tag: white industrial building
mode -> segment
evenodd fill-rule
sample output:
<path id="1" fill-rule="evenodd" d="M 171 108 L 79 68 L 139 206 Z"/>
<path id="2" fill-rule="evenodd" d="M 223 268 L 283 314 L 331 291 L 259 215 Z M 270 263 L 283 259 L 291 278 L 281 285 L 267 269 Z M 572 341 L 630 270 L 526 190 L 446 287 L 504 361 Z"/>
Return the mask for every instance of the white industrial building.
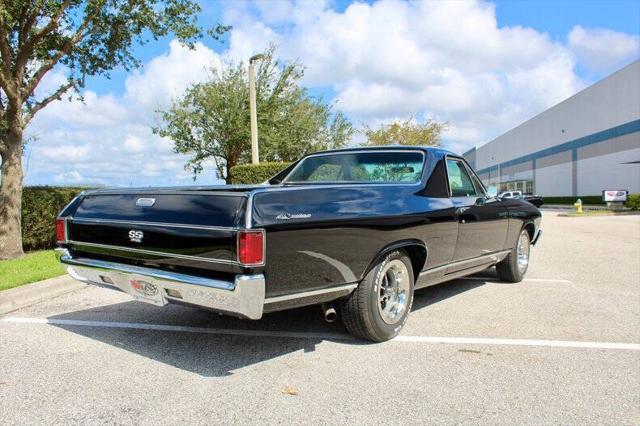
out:
<path id="1" fill-rule="evenodd" d="M 518 190 L 537 193 L 544 196 L 575 196 L 600 195 L 604 189 L 628 190 L 632 193 L 640 193 L 640 60 L 631 64 L 480 147 L 469 150 L 464 155 L 467 160 L 477 171 L 484 183 L 496 185 L 502 190 Z"/>

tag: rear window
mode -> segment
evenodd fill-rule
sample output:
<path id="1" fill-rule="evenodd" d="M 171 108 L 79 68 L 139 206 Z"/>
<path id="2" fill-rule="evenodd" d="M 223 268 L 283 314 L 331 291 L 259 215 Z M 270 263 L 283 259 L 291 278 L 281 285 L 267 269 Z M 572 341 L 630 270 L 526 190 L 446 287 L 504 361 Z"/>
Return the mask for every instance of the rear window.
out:
<path id="1" fill-rule="evenodd" d="M 411 151 L 405 152 L 382 151 L 378 152 L 355 152 L 315 155 L 303 159 L 284 180 L 285 183 L 363 183 L 369 182 L 386 183 L 415 183 L 420 181 L 422 174 L 424 159 L 424 153 Z"/>

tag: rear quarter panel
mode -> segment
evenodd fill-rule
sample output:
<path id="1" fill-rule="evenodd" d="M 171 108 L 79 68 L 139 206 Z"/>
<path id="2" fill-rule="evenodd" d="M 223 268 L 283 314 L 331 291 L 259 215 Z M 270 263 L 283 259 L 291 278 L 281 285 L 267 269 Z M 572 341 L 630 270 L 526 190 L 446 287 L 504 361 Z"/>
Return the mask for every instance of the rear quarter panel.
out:
<path id="1" fill-rule="evenodd" d="M 379 185 L 328 187 L 280 188 L 256 193 L 253 200 L 252 219 L 254 227 L 266 229 L 266 260 L 267 296 L 272 297 L 359 281 L 365 274 L 376 255 L 393 243 L 405 240 L 420 240 L 427 248 L 427 268 L 449 262 L 457 234 L 457 226 L 451 202 L 448 198 L 433 198 L 420 195 L 421 185 Z"/>
<path id="2" fill-rule="evenodd" d="M 507 207 L 509 216 L 509 225 L 505 244 L 505 248 L 510 248 L 514 247 L 521 231 L 525 225 L 532 224 L 535 229 L 534 236 L 540 227 L 541 223 L 541 213 L 539 209 L 527 201 L 520 199 L 503 199 L 504 206 Z"/>

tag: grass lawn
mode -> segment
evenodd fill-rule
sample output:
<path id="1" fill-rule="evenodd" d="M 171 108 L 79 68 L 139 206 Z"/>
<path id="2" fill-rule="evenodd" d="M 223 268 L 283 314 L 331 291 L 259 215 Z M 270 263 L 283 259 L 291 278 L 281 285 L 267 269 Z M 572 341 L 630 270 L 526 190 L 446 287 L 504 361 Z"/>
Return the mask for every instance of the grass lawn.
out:
<path id="1" fill-rule="evenodd" d="M 58 276 L 63 275 L 65 272 L 60 264 L 56 259 L 53 249 L 40 251 L 30 252 L 20 259 L 4 260 L 0 260 L 0 291 L 26 284 Z"/>

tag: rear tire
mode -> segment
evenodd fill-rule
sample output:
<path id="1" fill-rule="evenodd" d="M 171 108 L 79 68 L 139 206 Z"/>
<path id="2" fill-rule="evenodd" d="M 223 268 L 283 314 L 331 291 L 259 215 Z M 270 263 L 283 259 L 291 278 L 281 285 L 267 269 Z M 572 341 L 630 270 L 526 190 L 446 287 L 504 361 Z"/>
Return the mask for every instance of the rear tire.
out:
<path id="1" fill-rule="evenodd" d="M 343 322 L 350 333 L 358 337 L 376 342 L 386 341 L 395 337 L 407 321 L 413 303 L 414 281 L 413 269 L 410 259 L 404 251 L 397 250 L 390 253 L 370 271 L 350 296 L 342 302 L 341 315 Z"/>
<path id="2" fill-rule="evenodd" d="M 523 229 L 520 234 L 516 243 L 507 257 L 496 265 L 496 270 L 500 279 L 503 281 L 515 283 L 522 281 L 528 268 L 531 246 L 529 232 L 525 229 Z"/>

